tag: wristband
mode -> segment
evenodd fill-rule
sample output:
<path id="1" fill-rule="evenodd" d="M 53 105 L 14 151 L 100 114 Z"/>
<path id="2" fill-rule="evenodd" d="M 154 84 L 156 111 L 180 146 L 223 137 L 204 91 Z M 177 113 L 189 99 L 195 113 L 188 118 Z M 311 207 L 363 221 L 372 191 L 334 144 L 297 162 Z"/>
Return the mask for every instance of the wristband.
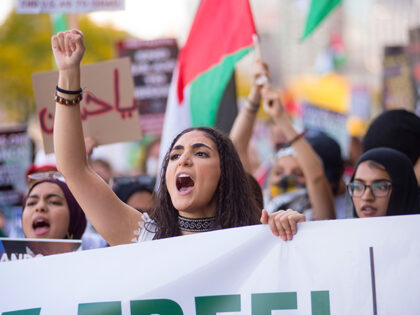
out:
<path id="1" fill-rule="evenodd" d="M 300 139 L 306 134 L 307 130 L 304 131 L 300 133 L 287 143 L 287 146 L 293 146 L 291 145 Z"/>
<path id="2" fill-rule="evenodd" d="M 82 94 L 83 91 L 81 87 L 78 91 L 71 91 L 62 89 L 58 87 L 58 86 L 57 84 L 56 89 L 57 91 L 64 94 L 68 94 L 73 95 Z"/>
<path id="3" fill-rule="evenodd" d="M 74 106 L 80 103 L 83 98 L 83 95 L 81 94 L 78 95 L 77 98 L 69 100 L 70 99 L 66 99 L 57 95 L 57 92 L 54 97 L 55 102 L 63 105 Z"/>
<path id="4" fill-rule="evenodd" d="M 245 107 L 250 113 L 254 113 L 253 114 L 258 112 L 259 108 L 259 103 L 255 103 L 253 102 L 248 98 L 246 99 L 248 104 L 249 104 L 249 106 L 245 106 Z"/>

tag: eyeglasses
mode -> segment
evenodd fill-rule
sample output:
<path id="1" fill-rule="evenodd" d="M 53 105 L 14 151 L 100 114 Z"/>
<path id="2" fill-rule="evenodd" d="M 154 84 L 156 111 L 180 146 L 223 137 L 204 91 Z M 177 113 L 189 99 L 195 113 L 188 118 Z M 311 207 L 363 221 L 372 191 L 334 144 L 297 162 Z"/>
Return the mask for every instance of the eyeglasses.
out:
<path id="1" fill-rule="evenodd" d="M 62 174 L 56 171 L 49 171 L 45 172 L 38 172 L 27 175 L 28 183 L 31 184 L 37 181 L 48 179 L 54 179 L 59 180 L 63 182 L 65 182 L 65 179 Z"/>
<path id="2" fill-rule="evenodd" d="M 146 175 L 138 175 L 134 176 L 127 176 L 115 177 L 111 178 L 110 185 L 113 189 L 114 189 L 119 186 L 135 183 L 137 183 L 144 187 L 145 189 L 150 191 L 153 192 L 155 184 L 155 180 L 153 177 Z"/>
<path id="3" fill-rule="evenodd" d="M 359 197 L 363 196 L 364 192 L 365 192 L 366 188 L 370 188 L 372 194 L 375 198 L 377 197 L 379 198 L 388 196 L 390 192 L 392 187 L 392 183 L 388 181 L 382 180 L 374 182 L 372 184 L 368 185 L 365 184 L 360 182 L 350 182 L 347 186 L 350 196 L 355 197 Z"/>

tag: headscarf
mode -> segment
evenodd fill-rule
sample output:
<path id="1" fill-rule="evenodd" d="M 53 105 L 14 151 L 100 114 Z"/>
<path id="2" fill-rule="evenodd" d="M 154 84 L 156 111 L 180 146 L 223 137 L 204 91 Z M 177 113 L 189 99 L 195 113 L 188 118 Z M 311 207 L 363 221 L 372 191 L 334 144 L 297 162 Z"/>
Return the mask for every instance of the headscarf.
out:
<path id="1" fill-rule="evenodd" d="M 330 183 L 336 183 L 340 180 L 343 173 L 344 167 L 344 163 L 342 158 L 340 144 L 339 146 L 338 142 L 329 136 L 323 133 L 308 136 L 306 139 L 320 158 L 321 158 L 323 165 L 325 174 L 327 178 Z"/>
<path id="2" fill-rule="evenodd" d="M 383 113 L 376 118 L 371 124 L 363 140 L 363 151 L 365 152 L 373 148 L 380 147 L 386 147 L 395 149 L 407 155 L 413 165 L 416 163 L 420 156 L 420 117 L 408 111 L 401 109 L 397 110 L 390 110 Z"/>
<path id="3" fill-rule="evenodd" d="M 412 164 L 406 155 L 396 150 L 389 148 L 375 148 L 364 153 L 359 159 L 355 166 L 355 169 L 351 179 L 353 181 L 358 167 L 362 162 L 370 160 L 382 165 L 390 176 L 392 184 L 392 189 L 387 211 L 387 215 L 420 214 L 420 206 L 417 183 L 416 177 L 413 168 Z"/>
<path id="4" fill-rule="evenodd" d="M 87 223 L 85 215 L 80 206 L 72 194 L 66 183 L 63 182 L 57 179 L 49 178 L 47 179 L 41 180 L 34 183 L 30 188 L 24 200 L 23 205 L 23 211 L 24 211 L 27 199 L 34 187 L 42 183 L 47 182 L 53 183 L 59 186 L 61 190 L 62 190 L 68 205 L 70 216 L 70 220 L 67 234 L 65 238 L 77 239 L 81 239 L 85 229 Z"/>

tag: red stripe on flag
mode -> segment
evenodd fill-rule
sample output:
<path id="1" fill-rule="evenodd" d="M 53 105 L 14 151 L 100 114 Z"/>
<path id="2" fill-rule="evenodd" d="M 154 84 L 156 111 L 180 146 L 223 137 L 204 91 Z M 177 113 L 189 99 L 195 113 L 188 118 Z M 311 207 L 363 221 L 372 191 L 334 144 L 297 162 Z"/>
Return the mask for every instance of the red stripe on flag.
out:
<path id="1" fill-rule="evenodd" d="M 256 33 L 255 25 L 253 20 L 250 6 L 248 0 L 203 0 L 199 7 L 193 22 L 186 44 L 180 52 L 178 60 L 177 96 L 180 105 L 184 98 L 183 91 L 185 87 L 200 74 L 204 72 L 214 65 L 220 62 L 225 55 L 233 53 L 245 47 L 251 46 L 253 43 L 252 35 Z"/>

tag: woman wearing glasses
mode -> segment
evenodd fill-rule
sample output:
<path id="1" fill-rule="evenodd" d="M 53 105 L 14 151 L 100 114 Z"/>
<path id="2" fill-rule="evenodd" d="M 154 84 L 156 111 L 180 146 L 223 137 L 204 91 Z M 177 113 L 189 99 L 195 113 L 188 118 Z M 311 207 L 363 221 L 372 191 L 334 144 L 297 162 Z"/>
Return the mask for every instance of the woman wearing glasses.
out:
<path id="1" fill-rule="evenodd" d="M 354 173 L 348 186 L 348 192 L 352 198 L 355 214 L 359 218 L 393 215 L 413 214 L 420 213 L 419 198 L 416 179 L 411 162 L 403 153 L 389 148 L 377 148 L 368 151 L 361 156 L 356 165 Z"/>

